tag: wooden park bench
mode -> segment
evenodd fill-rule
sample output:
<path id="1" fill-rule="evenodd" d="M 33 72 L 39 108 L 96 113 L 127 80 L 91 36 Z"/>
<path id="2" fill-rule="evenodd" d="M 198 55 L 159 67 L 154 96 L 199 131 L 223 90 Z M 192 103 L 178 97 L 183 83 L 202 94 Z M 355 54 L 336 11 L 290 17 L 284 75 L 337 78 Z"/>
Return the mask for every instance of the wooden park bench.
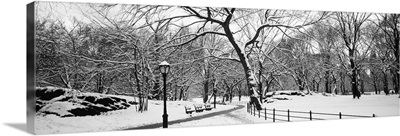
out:
<path id="1" fill-rule="evenodd" d="M 194 104 L 195 110 L 197 112 L 203 112 L 204 109 L 202 104 Z"/>
<path id="2" fill-rule="evenodd" d="M 204 104 L 205 110 L 208 111 L 212 109 L 211 104 Z"/>
<path id="3" fill-rule="evenodd" d="M 195 111 L 191 108 L 193 107 L 185 106 L 185 110 L 186 114 L 192 114 L 192 112 Z"/>

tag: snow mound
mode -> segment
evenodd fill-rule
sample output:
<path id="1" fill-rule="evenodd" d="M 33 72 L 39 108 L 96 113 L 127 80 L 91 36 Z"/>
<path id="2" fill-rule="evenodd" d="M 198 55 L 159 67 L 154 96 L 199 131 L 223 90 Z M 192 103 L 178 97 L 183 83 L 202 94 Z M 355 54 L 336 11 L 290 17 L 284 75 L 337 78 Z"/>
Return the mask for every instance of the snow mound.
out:
<path id="1" fill-rule="evenodd" d="M 278 91 L 270 92 L 266 93 L 264 101 L 266 103 L 273 103 L 277 101 L 278 100 L 292 100 L 292 97 L 303 96 L 305 96 L 305 93 L 301 91 L 295 90 L 282 90 Z"/>
<path id="2" fill-rule="evenodd" d="M 284 90 L 280 91 L 276 91 L 275 90 L 274 95 L 289 95 L 294 96 L 292 95 L 297 96 L 305 96 L 305 95 L 302 91 L 294 90 Z"/>
<path id="3" fill-rule="evenodd" d="M 56 115 L 62 117 L 87 116 L 99 115 L 106 112 L 117 110 L 126 109 L 133 105 L 137 104 L 136 102 L 127 100 L 123 97 L 119 97 L 114 95 L 110 95 L 91 93 L 81 93 L 77 90 L 60 88 L 48 87 L 40 87 L 36 89 L 36 107 L 37 115 L 42 116 L 51 115 L 49 114 Z"/>
<path id="4" fill-rule="evenodd" d="M 271 99 L 282 100 L 292 100 L 292 98 L 288 96 L 280 95 L 275 96 L 271 97 Z"/>
<path id="5" fill-rule="evenodd" d="M 279 95 L 283 95 L 294 96 L 305 96 L 305 95 L 302 91 L 294 90 L 280 90 L 282 91 L 278 91 L 270 92 L 266 93 L 266 96 L 267 98 Z"/>
<path id="6" fill-rule="evenodd" d="M 335 95 L 336 94 L 328 93 L 322 93 L 323 96 L 330 97 L 334 97 Z"/>

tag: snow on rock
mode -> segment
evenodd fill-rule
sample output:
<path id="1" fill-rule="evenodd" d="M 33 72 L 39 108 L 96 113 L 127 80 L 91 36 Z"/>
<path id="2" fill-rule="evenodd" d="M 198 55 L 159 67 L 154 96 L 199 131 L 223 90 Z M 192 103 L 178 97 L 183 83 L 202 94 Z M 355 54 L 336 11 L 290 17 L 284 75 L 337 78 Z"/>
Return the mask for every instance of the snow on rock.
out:
<path id="1" fill-rule="evenodd" d="M 291 95 L 294 96 L 292 95 L 297 96 L 304 96 L 306 95 L 302 92 L 297 90 L 283 90 L 279 91 L 276 91 L 272 94 L 275 95 Z"/>
<path id="2" fill-rule="evenodd" d="M 301 91 L 295 90 L 280 90 L 282 91 L 267 92 L 265 96 L 267 97 L 264 100 L 264 102 L 268 103 L 272 103 L 277 101 L 275 100 L 292 100 L 292 97 L 303 96 L 304 98 L 305 94 Z"/>
<path id="3" fill-rule="evenodd" d="M 276 99 L 266 98 L 264 101 L 264 103 L 271 103 L 276 102 Z"/>
<path id="4" fill-rule="evenodd" d="M 113 95 L 109 95 L 92 93 L 81 93 L 76 90 L 60 88 L 48 87 L 37 87 L 36 90 L 36 107 L 37 115 L 42 116 L 50 115 L 50 114 L 62 117 L 87 116 L 99 115 L 106 112 L 117 110 L 125 109 L 138 103 Z"/>
<path id="5" fill-rule="evenodd" d="M 331 97 L 336 96 L 334 94 L 330 93 L 325 93 L 325 92 L 321 94 L 324 96 Z"/>
<path id="6" fill-rule="evenodd" d="M 282 100 L 291 100 L 293 99 L 289 96 L 280 95 L 276 95 L 276 96 L 271 97 L 271 99 Z"/>
<path id="7" fill-rule="evenodd" d="M 84 106 L 83 105 L 79 105 L 68 102 L 53 102 L 53 103 L 45 105 L 38 113 L 38 115 L 45 116 L 47 114 L 52 114 L 63 117 L 72 116 L 73 116 L 73 114 L 67 111 L 69 111 L 73 109 L 80 108 L 84 108 Z"/>

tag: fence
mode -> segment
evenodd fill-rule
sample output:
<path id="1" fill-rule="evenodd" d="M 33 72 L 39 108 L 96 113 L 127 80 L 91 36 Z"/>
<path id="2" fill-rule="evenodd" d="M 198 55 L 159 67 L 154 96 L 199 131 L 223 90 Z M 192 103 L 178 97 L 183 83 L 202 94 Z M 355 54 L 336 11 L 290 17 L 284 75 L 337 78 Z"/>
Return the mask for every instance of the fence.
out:
<path id="1" fill-rule="evenodd" d="M 322 118 L 321 116 L 326 116 L 335 117 L 335 115 L 337 119 L 341 119 L 345 117 L 362 118 L 369 118 L 376 117 L 375 113 L 371 116 L 353 115 L 346 114 L 342 114 L 340 111 L 338 114 L 326 113 L 317 112 L 313 112 L 310 110 L 309 112 L 299 111 L 284 110 L 280 110 L 274 109 L 276 108 L 270 109 L 264 108 L 260 110 L 257 110 L 255 106 L 248 103 L 247 104 L 247 112 L 251 114 L 251 115 L 258 116 L 259 118 L 263 117 L 265 120 L 272 119 L 273 122 L 277 121 L 275 120 L 281 121 L 285 121 L 289 122 L 294 119 L 304 119 L 312 121 L 313 120 L 326 120 L 326 118 Z M 329 119 L 333 119 L 335 118 L 331 118 Z"/>

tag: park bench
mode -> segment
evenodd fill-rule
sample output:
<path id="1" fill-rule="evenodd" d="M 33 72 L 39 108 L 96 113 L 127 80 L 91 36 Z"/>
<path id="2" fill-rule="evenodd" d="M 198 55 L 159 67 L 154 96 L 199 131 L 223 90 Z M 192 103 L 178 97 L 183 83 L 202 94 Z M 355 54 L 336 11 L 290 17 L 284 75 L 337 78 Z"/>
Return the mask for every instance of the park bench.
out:
<path id="1" fill-rule="evenodd" d="M 211 104 L 204 104 L 205 110 L 208 111 L 212 109 Z"/>
<path id="2" fill-rule="evenodd" d="M 193 107 L 185 106 L 185 110 L 186 114 L 192 114 L 192 112 L 195 111 L 191 108 Z"/>
<path id="3" fill-rule="evenodd" d="M 202 104 L 194 104 L 195 111 L 198 112 L 203 112 L 204 109 Z"/>

